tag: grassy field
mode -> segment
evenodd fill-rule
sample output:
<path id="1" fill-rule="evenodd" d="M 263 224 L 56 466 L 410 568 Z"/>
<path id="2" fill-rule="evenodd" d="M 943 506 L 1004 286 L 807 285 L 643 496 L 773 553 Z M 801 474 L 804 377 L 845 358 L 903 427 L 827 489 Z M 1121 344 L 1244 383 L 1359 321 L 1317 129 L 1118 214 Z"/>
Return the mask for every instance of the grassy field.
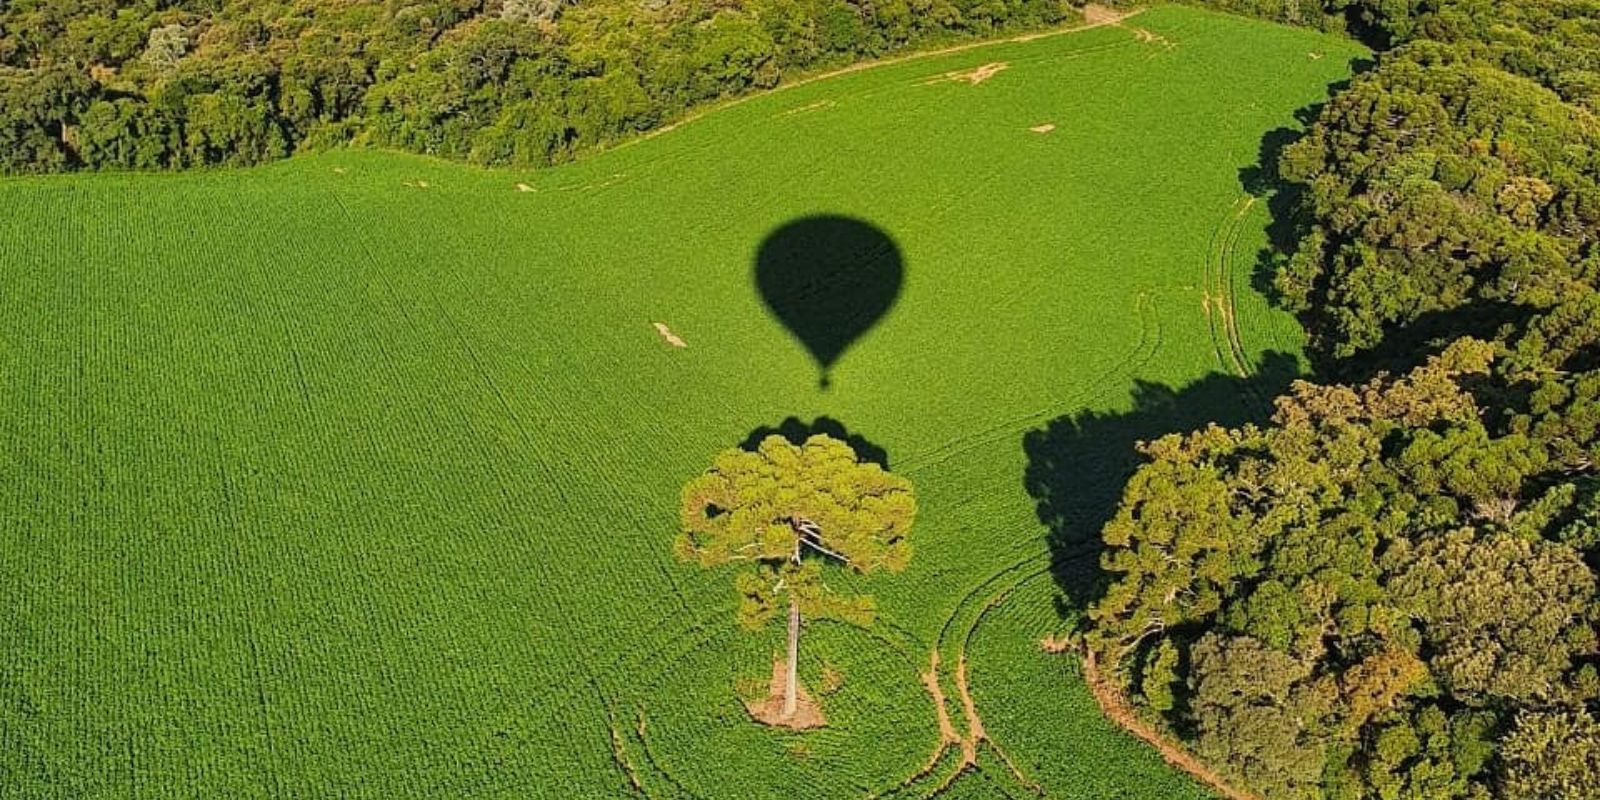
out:
<path id="1" fill-rule="evenodd" d="M 1297 328 L 1250 287 L 1269 215 L 1247 192 L 1265 141 L 1346 74 L 1360 50 L 1331 36 L 1165 6 L 1116 26 L 896 63 L 767 94 L 571 166 L 539 172 L 492 172 L 386 153 L 340 152 L 243 172 L 0 181 L 0 797 L 13 798 L 188 797 L 949 797 L 1198 798 L 1206 792 L 1100 718 L 1070 656 L 1043 653 L 1039 638 L 1065 627 L 1092 574 L 1092 529 L 1116 494 L 1132 440 L 1201 420 L 1254 414 L 1264 393 L 1299 367 Z M 735 627 L 731 575 L 678 564 L 670 553 L 680 483 L 756 429 L 827 416 L 879 447 L 919 488 L 918 548 L 908 572 L 861 583 L 882 609 L 872 630 L 822 622 L 807 628 L 802 675 L 815 687 L 827 668 L 844 679 L 823 701 L 831 725 L 802 735 L 763 729 L 745 718 L 735 687 L 767 673 L 782 630 L 745 635 Z M 816 363 L 758 294 L 752 263 L 770 231 L 819 213 L 863 220 L 893 242 L 904 268 L 882 320 L 848 344 L 821 387 Z M 967 733 L 961 672 L 987 736 L 962 775 L 959 745 L 928 764 L 941 738 L 923 674 L 937 650 L 948 715 Z M 981 83 L 945 75 L 1003 63 Z M 657 321 L 688 345 L 669 346 Z"/>

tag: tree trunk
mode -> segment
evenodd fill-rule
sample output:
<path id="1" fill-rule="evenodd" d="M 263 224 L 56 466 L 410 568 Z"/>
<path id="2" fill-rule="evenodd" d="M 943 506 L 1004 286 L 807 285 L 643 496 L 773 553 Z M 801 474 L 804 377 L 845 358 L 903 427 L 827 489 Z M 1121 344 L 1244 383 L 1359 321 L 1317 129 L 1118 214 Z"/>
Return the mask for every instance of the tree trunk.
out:
<path id="1" fill-rule="evenodd" d="M 791 586 L 788 590 L 789 607 L 788 640 L 784 705 L 782 717 L 788 718 L 793 716 L 797 708 L 798 678 L 798 646 L 801 619 L 798 601 Z M 795 549 L 793 556 L 794 564 L 799 565 L 801 556 L 801 540 L 797 529 Z"/>
<path id="2" fill-rule="evenodd" d="M 800 629 L 800 612 L 797 599 L 791 593 L 789 599 L 788 649 L 786 667 L 787 671 L 783 713 L 784 718 L 793 717 L 797 707 L 798 673 L 797 669 L 798 659 L 798 645 Z"/>

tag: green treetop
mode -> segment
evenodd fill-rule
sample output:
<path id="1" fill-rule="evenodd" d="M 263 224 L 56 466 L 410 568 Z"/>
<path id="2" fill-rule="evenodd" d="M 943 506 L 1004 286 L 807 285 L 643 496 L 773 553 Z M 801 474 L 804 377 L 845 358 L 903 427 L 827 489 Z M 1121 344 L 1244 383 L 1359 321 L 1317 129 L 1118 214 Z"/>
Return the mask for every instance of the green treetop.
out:
<path id="1" fill-rule="evenodd" d="M 787 600 L 789 613 L 788 672 L 783 713 L 792 715 L 796 706 L 798 639 L 801 616 L 841 619 L 861 625 L 872 621 L 875 606 L 869 596 L 846 596 L 831 591 L 823 582 L 823 565 L 831 563 L 863 574 L 882 569 L 899 572 L 912 555 L 908 537 L 916 514 L 916 503 L 910 482 L 871 463 L 861 463 L 849 445 L 826 435 L 814 435 L 798 446 L 777 435 L 767 437 L 754 452 L 733 448 L 718 455 L 709 469 L 683 487 L 681 510 L 682 531 L 674 546 L 679 557 L 709 568 L 740 561 L 752 567 L 737 579 L 740 622 L 750 629 L 758 628 L 778 613 L 780 593 Z"/>

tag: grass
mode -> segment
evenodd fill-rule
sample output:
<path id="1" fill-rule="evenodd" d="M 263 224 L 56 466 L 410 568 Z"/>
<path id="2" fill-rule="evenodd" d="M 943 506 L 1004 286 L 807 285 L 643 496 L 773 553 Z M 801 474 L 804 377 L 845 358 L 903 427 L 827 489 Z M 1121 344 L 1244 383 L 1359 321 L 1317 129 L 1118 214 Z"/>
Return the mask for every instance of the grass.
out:
<path id="1" fill-rule="evenodd" d="M 1066 625 L 1053 604 L 1074 577 L 1047 567 L 1075 553 L 1037 513 L 1025 437 L 1058 421 L 1142 415 L 1094 441 L 1109 454 L 1046 480 L 1067 496 L 1114 500 L 1130 437 L 1178 423 L 1134 397 L 1211 386 L 1186 412 L 1224 416 L 1249 402 L 1247 374 L 1273 350 L 1296 354 L 1298 331 L 1250 288 L 1254 253 L 1266 242 L 1266 202 L 1244 209 L 1241 172 L 1258 163 L 1262 139 L 1346 75 L 1357 48 L 1326 36 L 1178 7 L 1160 7 L 1130 21 L 1166 43 L 1114 27 L 909 61 L 782 90 L 708 115 L 672 132 L 559 169 L 511 174 L 383 153 L 339 152 L 242 172 L 21 179 L 0 182 L 0 600 L 0 795 L 7 797 L 918 797 L 935 793 L 959 764 L 954 751 L 914 781 L 938 741 L 935 711 L 918 678 L 937 647 L 949 714 L 964 731 L 954 666 L 966 654 L 972 695 L 992 741 L 944 796 L 1203 797 L 1205 791 L 1099 718 L 1069 656 L 1041 653 L 1036 638 Z M 918 485 L 922 510 L 911 569 L 861 586 L 879 597 L 880 623 L 869 631 L 824 622 L 808 628 L 802 675 L 814 686 L 830 666 L 844 681 L 824 702 L 830 727 L 801 735 L 762 729 L 743 717 L 735 687 L 767 673 L 781 630 L 747 635 L 734 628 L 731 575 L 677 564 L 670 554 L 679 484 L 758 427 L 827 415 L 877 446 Z M 753 284 L 753 260 L 766 234 L 795 219 L 830 214 L 865 221 L 891 239 L 905 265 L 892 307 L 834 363 L 826 390 L 807 351 L 777 323 Z M 980 85 L 929 79 L 992 62 L 1010 65 Z M 1219 326 L 1207 297 L 1223 293 L 1240 312 Z M 689 346 L 667 347 L 651 323 L 666 322 Z M 1079 525 L 1100 511 L 1067 503 Z"/>

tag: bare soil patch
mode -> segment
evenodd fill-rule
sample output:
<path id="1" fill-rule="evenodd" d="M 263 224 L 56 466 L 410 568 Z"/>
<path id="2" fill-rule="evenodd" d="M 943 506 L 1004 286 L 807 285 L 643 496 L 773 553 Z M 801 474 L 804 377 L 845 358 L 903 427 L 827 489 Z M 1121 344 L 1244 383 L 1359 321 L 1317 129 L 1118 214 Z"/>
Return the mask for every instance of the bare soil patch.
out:
<path id="1" fill-rule="evenodd" d="M 924 686 L 930 694 L 935 706 L 941 741 L 941 745 L 934 753 L 929 765 L 930 770 L 944 750 L 944 745 L 961 743 L 962 737 L 956 729 L 949 715 L 944 694 L 938 678 L 939 658 L 937 649 L 933 649 L 931 656 L 929 671 L 921 675 Z"/>
<path id="2" fill-rule="evenodd" d="M 663 135 L 710 114 L 748 101 L 752 99 L 857 72 L 885 67 L 909 61 L 920 60 L 1003 44 L 1022 43 L 1051 38 L 1118 23 L 1127 18 L 1141 13 L 1144 9 L 1121 11 L 1098 7 L 1113 17 L 1098 17 L 1099 21 L 1089 20 L 1086 6 L 1084 24 L 1037 31 L 1000 39 L 975 41 L 860 63 L 819 73 L 781 84 L 768 91 L 751 93 L 706 106 L 669 123 L 622 142 L 618 147 L 625 147 Z"/>
<path id="3" fill-rule="evenodd" d="M 616 173 L 599 181 L 585 184 L 571 184 L 555 187 L 559 190 L 564 191 L 586 191 L 607 188 L 618 183 L 626 179 L 627 175 L 623 173 Z"/>
<path id="4" fill-rule="evenodd" d="M 809 104 L 780 112 L 777 116 L 782 117 L 825 109 L 835 105 L 835 101 L 831 100 L 820 100 Z"/>
<path id="5" fill-rule="evenodd" d="M 1136 37 L 1141 43 L 1158 45 L 1168 49 L 1174 49 L 1177 45 L 1164 36 L 1143 28 L 1133 27 L 1132 29 Z"/>
<path id="6" fill-rule="evenodd" d="M 924 85 L 948 81 L 965 82 L 974 86 L 988 80 L 1009 67 L 1007 62 L 992 62 L 967 70 L 951 71 L 923 82 Z"/>
<path id="7" fill-rule="evenodd" d="M 968 686 L 965 654 L 963 653 L 958 657 L 956 676 L 956 683 L 964 714 L 967 719 L 968 735 L 962 740 L 963 764 L 976 764 L 976 748 L 978 743 L 986 738 L 986 732 L 977 711 Z"/>
<path id="8" fill-rule="evenodd" d="M 1052 123 L 1045 123 L 1028 128 L 1030 131 L 1039 134 L 1046 134 L 1051 132 L 1056 129 L 1056 125 Z"/>
<path id="9" fill-rule="evenodd" d="M 687 344 L 684 340 L 672 332 L 666 324 L 661 322 L 654 322 L 653 325 L 660 336 L 670 345 L 677 348 L 686 348 Z"/>
<path id="10" fill-rule="evenodd" d="M 1085 6 L 1082 11 L 1085 24 L 1091 26 L 1112 25 L 1120 22 L 1135 12 L 1110 8 L 1099 4 L 1092 3 Z"/>
<path id="11" fill-rule="evenodd" d="M 786 663 L 783 658 L 774 657 L 768 695 L 762 700 L 745 702 L 746 709 L 752 718 L 766 725 L 797 730 L 805 730 L 826 726 L 826 720 L 819 705 L 813 700 L 803 684 L 798 687 L 796 711 L 786 718 L 783 714 L 786 674 Z"/>

